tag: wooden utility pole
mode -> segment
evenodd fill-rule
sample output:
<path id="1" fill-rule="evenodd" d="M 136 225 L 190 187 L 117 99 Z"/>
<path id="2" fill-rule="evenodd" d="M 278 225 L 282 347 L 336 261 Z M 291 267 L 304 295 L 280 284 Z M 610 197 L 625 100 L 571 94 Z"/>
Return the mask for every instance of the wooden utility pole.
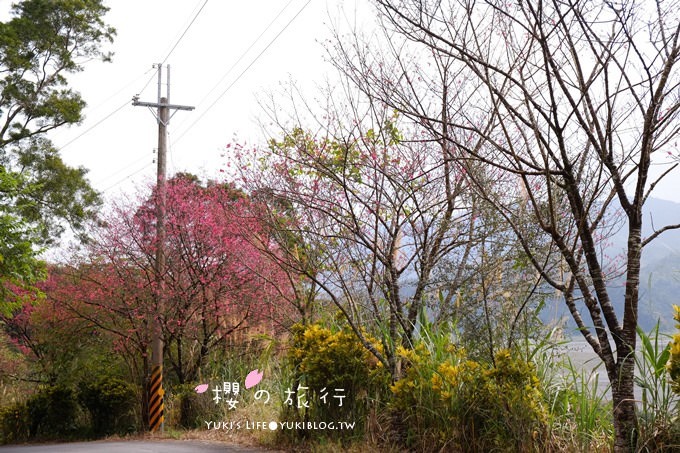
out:
<path id="1" fill-rule="evenodd" d="M 162 74 L 162 64 L 154 65 L 158 71 L 158 99 L 156 103 L 146 102 L 140 102 L 137 95 L 133 99 L 133 106 L 143 106 L 156 109 L 154 113 L 158 123 L 157 181 L 156 190 L 156 242 L 155 273 L 157 289 L 156 294 L 157 310 L 151 324 L 152 348 L 152 368 L 149 383 L 149 431 L 163 431 L 164 427 L 163 380 L 163 349 L 161 317 L 165 303 L 165 282 L 164 278 L 165 266 L 165 252 L 164 247 L 166 240 L 165 220 L 166 214 L 166 165 L 167 143 L 167 128 L 171 117 L 170 110 L 186 110 L 191 111 L 195 107 L 170 104 L 170 66 L 167 64 L 166 87 L 166 96 L 161 98 Z"/>

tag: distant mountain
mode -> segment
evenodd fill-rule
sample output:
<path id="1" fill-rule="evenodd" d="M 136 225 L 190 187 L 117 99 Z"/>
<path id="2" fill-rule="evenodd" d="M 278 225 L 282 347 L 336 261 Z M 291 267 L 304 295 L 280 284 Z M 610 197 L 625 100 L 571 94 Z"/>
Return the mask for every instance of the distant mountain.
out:
<path id="1" fill-rule="evenodd" d="M 639 323 L 643 330 L 648 331 L 659 321 L 662 332 L 671 332 L 674 326 L 672 304 L 680 305 L 680 230 L 669 230 L 664 232 L 645 247 L 642 255 L 640 288 Z M 664 200 L 650 198 L 644 206 L 643 237 L 648 237 L 655 231 L 667 225 L 680 224 L 680 204 Z M 626 231 L 622 229 L 614 238 L 614 246 L 623 251 L 626 247 Z M 613 294 L 623 298 L 623 287 L 625 280 L 625 276 L 612 283 Z"/>
<path id="2" fill-rule="evenodd" d="M 663 233 L 644 248 L 642 255 L 639 312 L 639 325 L 647 332 L 659 321 L 661 332 L 672 332 L 674 328 L 672 304 L 680 305 L 680 230 L 669 230 Z M 671 224 L 680 224 L 680 204 L 664 200 L 649 198 L 644 209 L 643 239 L 650 236 L 654 231 Z M 627 233 L 627 225 L 624 221 L 622 227 L 610 238 L 605 254 L 616 260 L 625 260 Z M 608 287 L 618 314 L 622 316 L 625 279 L 624 275 L 608 283 Z M 566 309 L 562 306 L 548 315 L 553 320 L 556 315 L 567 320 L 566 332 L 571 332 L 575 327 Z M 588 314 L 584 316 L 586 322 L 590 321 Z M 584 306 L 581 313 L 587 313 Z"/>

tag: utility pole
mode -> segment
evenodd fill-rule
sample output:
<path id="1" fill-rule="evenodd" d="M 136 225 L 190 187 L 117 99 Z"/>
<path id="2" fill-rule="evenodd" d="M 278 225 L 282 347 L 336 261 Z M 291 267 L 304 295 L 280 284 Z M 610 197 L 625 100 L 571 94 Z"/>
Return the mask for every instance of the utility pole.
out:
<path id="1" fill-rule="evenodd" d="M 170 110 L 184 110 L 191 111 L 195 107 L 170 104 L 170 66 L 166 64 L 166 96 L 161 98 L 162 76 L 162 64 L 157 64 L 158 76 L 158 98 L 156 103 L 148 102 L 140 102 L 138 96 L 133 97 L 133 105 L 148 107 L 157 119 L 158 127 L 157 182 L 156 189 L 156 254 L 155 259 L 156 295 L 157 311 L 151 323 L 152 363 L 152 369 L 149 381 L 149 399 L 148 403 L 149 415 L 149 431 L 164 431 L 163 376 L 163 349 L 161 317 L 165 303 L 165 282 L 164 278 L 165 266 L 165 252 L 164 247 L 166 240 L 165 220 L 166 214 L 166 165 L 167 143 L 167 128 L 171 117 Z"/>

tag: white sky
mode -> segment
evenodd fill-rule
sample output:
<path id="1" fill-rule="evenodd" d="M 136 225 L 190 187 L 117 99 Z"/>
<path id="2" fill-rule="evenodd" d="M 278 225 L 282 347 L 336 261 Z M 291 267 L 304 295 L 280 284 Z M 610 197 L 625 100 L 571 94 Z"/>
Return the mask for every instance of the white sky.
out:
<path id="1" fill-rule="evenodd" d="M 241 142 L 255 143 L 263 141 L 256 122 L 264 116 L 255 96 L 277 89 L 278 84 L 292 79 L 310 93 L 314 92 L 316 83 L 323 84 L 326 73 L 334 71 L 324 60 L 324 51 L 320 42 L 329 37 L 329 20 L 356 22 L 365 25 L 374 22 L 368 0 L 260 0 L 240 1 L 210 0 L 167 61 L 171 66 L 171 103 L 197 107 L 193 112 L 178 111 L 169 126 L 168 174 L 186 170 L 203 177 L 219 178 L 225 160 L 219 156 L 235 136 Z M 92 185 L 108 197 L 131 191 L 156 177 L 153 151 L 157 146 L 157 125 L 149 109 L 131 106 L 132 95 L 140 94 L 140 101 L 156 102 L 157 83 L 152 64 L 162 61 L 206 0 L 107 0 L 110 10 L 104 20 L 118 30 L 111 49 L 114 53 L 113 63 L 89 62 L 83 72 L 70 77 L 71 85 L 82 94 L 88 105 L 82 125 L 57 130 L 50 136 L 68 164 L 87 168 Z M 669 178 L 654 191 L 656 197 L 680 202 L 680 181 L 677 175 Z M 7 18 L 12 1 L 0 0 L 0 18 Z M 236 63 L 252 44 L 251 49 Z M 253 45 L 263 31 L 263 36 Z"/>
<path id="2" fill-rule="evenodd" d="M 167 61 L 171 66 L 171 103 L 195 106 L 194 112 L 178 111 L 172 119 L 169 130 L 168 174 L 186 170 L 202 176 L 217 177 L 225 162 L 220 156 L 235 134 L 239 141 L 259 142 L 261 138 L 256 119 L 263 116 L 255 96 L 269 90 L 276 90 L 279 83 L 292 79 L 312 89 L 331 68 L 324 61 L 324 52 L 320 41 L 329 36 L 328 15 L 337 16 L 338 6 L 335 0 L 256 0 L 246 2 L 236 1 L 210 0 Z M 51 137 L 67 163 L 88 168 L 91 183 L 108 197 L 155 179 L 154 149 L 157 145 L 157 127 L 154 116 L 147 108 L 131 106 L 132 95 L 140 94 L 140 101 L 157 102 L 157 78 L 151 64 L 161 62 L 206 0 L 108 0 L 110 11 L 104 19 L 118 30 L 113 46 L 113 63 L 89 62 L 82 73 L 70 77 L 71 85 L 82 94 L 88 105 L 82 125 L 55 131 Z M 266 32 L 240 62 L 235 64 L 262 32 Z M 80 137 L 83 133 L 123 105 L 122 109 Z M 0 6 L 7 10 L 9 1 L 0 0 Z M 273 44 L 258 58 L 259 54 L 274 40 Z M 211 104 L 228 89 L 211 109 Z M 252 63 L 243 76 L 238 76 Z M 283 9 L 282 14 L 268 27 Z"/>

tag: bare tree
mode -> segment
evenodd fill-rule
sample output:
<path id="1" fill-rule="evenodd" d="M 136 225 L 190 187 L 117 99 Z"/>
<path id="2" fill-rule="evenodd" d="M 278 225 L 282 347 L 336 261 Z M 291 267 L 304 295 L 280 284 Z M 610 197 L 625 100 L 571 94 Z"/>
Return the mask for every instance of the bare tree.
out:
<path id="1" fill-rule="evenodd" d="M 484 164 L 486 172 L 469 171 L 467 177 L 514 231 L 528 258 L 546 282 L 560 292 L 581 334 L 604 363 L 612 389 L 616 452 L 633 450 L 637 431 L 633 386 L 641 252 L 644 246 L 665 231 L 680 227 L 677 223 L 657 229 L 647 238 L 642 237 L 642 206 L 660 180 L 676 168 L 679 102 L 677 61 L 680 54 L 680 19 L 677 1 L 578 2 L 574 1 L 375 0 L 389 44 L 388 53 L 357 40 L 347 45 L 339 36 L 335 62 L 371 98 L 394 108 L 430 130 L 454 160 Z M 614 301 L 606 285 L 611 270 L 602 252 L 602 244 L 619 208 L 628 234 L 625 262 L 625 297 Z M 505 193 L 488 189 L 488 174 L 508 184 Z M 551 242 L 551 248 L 535 248 L 532 238 L 538 233 Z M 404 58 L 407 53 L 432 56 L 436 64 L 428 67 L 419 58 Z M 652 160 L 667 166 L 656 178 L 650 175 Z M 587 318 L 578 310 L 577 299 L 584 300 Z M 553 253 L 562 264 L 554 266 Z M 432 103 L 434 97 L 445 102 Z"/>
<path id="2" fill-rule="evenodd" d="M 418 140 L 417 131 L 403 129 L 391 109 L 373 103 L 362 97 L 352 97 L 349 87 L 347 92 L 329 96 L 315 130 L 302 125 L 314 123 L 293 114 L 291 121 L 276 117 L 278 109 L 271 109 L 272 121 L 281 127 L 280 138 L 272 139 L 258 166 L 246 167 L 252 173 L 244 178 L 251 192 L 266 192 L 269 198 L 278 202 L 270 204 L 272 211 L 286 209 L 285 216 L 271 211 L 271 218 L 279 220 L 272 230 L 278 230 L 278 246 L 285 250 L 286 265 L 298 275 L 303 275 L 338 309 L 364 345 L 379 359 L 397 380 L 401 374 L 396 350 L 398 346 L 411 347 L 419 315 L 438 288 L 433 284 L 435 268 L 456 249 L 468 250 L 456 256 L 458 264 L 467 260 L 474 241 L 473 214 L 468 183 L 462 176 L 461 167 L 451 164 L 439 144 L 430 140 Z M 366 335 L 370 328 L 382 338 L 382 348 L 370 343 Z M 303 101 L 297 98 L 295 105 L 304 106 Z"/>

